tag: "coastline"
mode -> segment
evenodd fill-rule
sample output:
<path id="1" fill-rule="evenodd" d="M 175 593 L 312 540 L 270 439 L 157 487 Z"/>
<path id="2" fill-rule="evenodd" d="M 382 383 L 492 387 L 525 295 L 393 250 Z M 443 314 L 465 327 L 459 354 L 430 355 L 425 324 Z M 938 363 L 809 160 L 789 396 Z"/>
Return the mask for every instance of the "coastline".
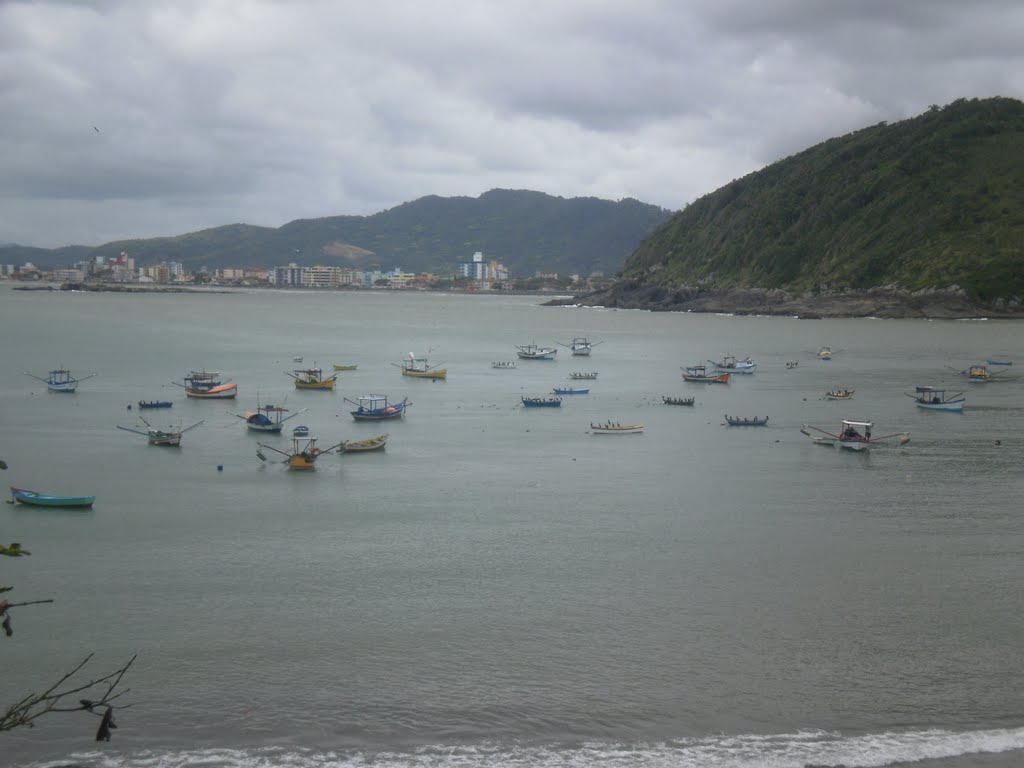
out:
<path id="1" fill-rule="evenodd" d="M 575 296 L 567 300 L 555 299 L 545 303 L 549 306 L 572 305 L 621 309 L 749 315 L 787 316 L 807 319 L 874 317 L 892 319 L 1024 319 L 1024 307 L 1018 302 L 999 301 L 992 304 L 982 304 L 971 300 L 964 291 L 957 289 L 932 289 L 912 292 L 892 287 L 881 287 L 860 291 L 850 291 L 821 294 L 794 294 L 783 290 L 741 289 L 716 289 L 646 285 L 625 281 L 605 290 Z"/>

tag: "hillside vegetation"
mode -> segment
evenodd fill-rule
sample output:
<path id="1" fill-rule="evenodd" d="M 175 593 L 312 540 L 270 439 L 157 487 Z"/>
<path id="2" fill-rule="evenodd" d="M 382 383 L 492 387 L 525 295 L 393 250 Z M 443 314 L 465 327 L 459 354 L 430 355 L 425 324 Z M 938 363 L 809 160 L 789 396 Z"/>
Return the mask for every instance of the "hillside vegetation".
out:
<path id="1" fill-rule="evenodd" d="M 190 269 L 225 267 L 271 267 L 294 262 L 304 265 L 317 264 L 389 269 L 400 265 L 405 271 L 450 274 L 457 263 L 471 260 L 476 250 L 505 264 L 515 276 L 532 276 L 535 271 L 588 274 L 597 271 L 612 275 L 620 270 L 627 256 L 645 236 L 669 217 L 670 211 L 629 198 L 618 202 L 591 198 L 564 198 L 523 190 L 492 190 L 477 197 L 425 197 L 370 216 L 341 216 L 296 220 L 276 229 L 240 224 L 219 227 L 173 237 L 116 241 L 92 249 L 79 247 L 49 251 L 16 246 L 0 247 L 0 262 L 16 264 L 23 254 L 40 266 L 66 262 L 69 251 L 77 257 L 115 256 L 124 250 L 142 266 L 165 261 L 180 261 Z"/>
<path id="2" fill-rule="evenodd" d="M 1024 297 L 1024 104 L 1010 98 L 961 100 L 896 124 L 879 124 L 815 146 L 733 182 L 695 201 L 652 233 L 628 259 L 622 274 L 633 287 L 754 289 L 825 293 L 864 290 L 880 285 L 913 291 L 958 286 L 979 302 Z"/>

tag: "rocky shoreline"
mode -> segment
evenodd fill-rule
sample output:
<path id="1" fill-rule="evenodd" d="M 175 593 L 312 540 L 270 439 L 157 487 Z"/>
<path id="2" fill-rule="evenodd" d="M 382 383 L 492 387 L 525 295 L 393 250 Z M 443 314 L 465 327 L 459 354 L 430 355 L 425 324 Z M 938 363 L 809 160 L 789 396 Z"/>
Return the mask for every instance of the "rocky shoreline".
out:
<path id="1" fill-rule="evenodd" d="M 971 301 L 964 291 L 957 289 L 933 289 L 913 292 L 891 287 L 823 294 L 795 294 L 782 290 L 736 289 L 717 289 L 647 285 L 625 280 L 603 291 L 550 301 L 547 305 L 601 306 L 610 308 L 686 312 L 786 316 L 808 319 L 869 317 L 883 318 L 958 319 L 980 318 L 1024 319 L 1024 308 L 1019 301 L 999 301 L 988 306 Z"/>

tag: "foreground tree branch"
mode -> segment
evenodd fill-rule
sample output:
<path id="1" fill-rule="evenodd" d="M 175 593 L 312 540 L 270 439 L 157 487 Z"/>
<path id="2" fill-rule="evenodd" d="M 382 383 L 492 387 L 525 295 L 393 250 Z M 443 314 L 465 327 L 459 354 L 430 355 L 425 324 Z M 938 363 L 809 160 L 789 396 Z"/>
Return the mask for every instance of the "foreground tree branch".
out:
<path id="1" fill-rule="evenodd" d="M 137 654 L 121 667 L 103 676 L 82 682 L 75 679 L 95 655 L 90 654 L 74 668 L 44 692 L 30 694 L 8 708 L 0 717 L 0 732 L 24 726 L 33 727 L 36 719 L 50 713 L 84 711 L 102 717 L 96 736 L 97 741 L 110 739 L 110 729 L 117 727 L 113 719 L 113 709 L 132 706 L 111 703 L 130 691 L 130 689 L 117 690 L 122 678 L 137 658 Z M 80 698 L 72 706 L 70 699 L 86 692 L 98 692 L 100 696 L 92 698 Z"/>

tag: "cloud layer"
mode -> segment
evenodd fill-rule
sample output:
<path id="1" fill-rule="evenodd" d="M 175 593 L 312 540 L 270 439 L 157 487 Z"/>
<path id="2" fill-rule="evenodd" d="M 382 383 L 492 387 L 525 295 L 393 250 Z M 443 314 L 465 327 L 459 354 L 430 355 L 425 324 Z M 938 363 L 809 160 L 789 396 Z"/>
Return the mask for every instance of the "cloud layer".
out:
<path id="1" fill-rule="evenodd" d="M 428 194 L 475 196 L 494 187 L 531 189 L 563 196 L 632 197 L 674 210 L 731 180 L 824 139 L 884 120 L 898 120 L 961 97 L 1024 96 L 1023 5 L 1007 0 L 859 0 L 631 0 L 352 2 L 348 0 L 106 0 L 0 2 L 0 241 L 48 247 L 179 233 L 236 221 L 275 227 L 294 218 L 373 213 Z"/>

